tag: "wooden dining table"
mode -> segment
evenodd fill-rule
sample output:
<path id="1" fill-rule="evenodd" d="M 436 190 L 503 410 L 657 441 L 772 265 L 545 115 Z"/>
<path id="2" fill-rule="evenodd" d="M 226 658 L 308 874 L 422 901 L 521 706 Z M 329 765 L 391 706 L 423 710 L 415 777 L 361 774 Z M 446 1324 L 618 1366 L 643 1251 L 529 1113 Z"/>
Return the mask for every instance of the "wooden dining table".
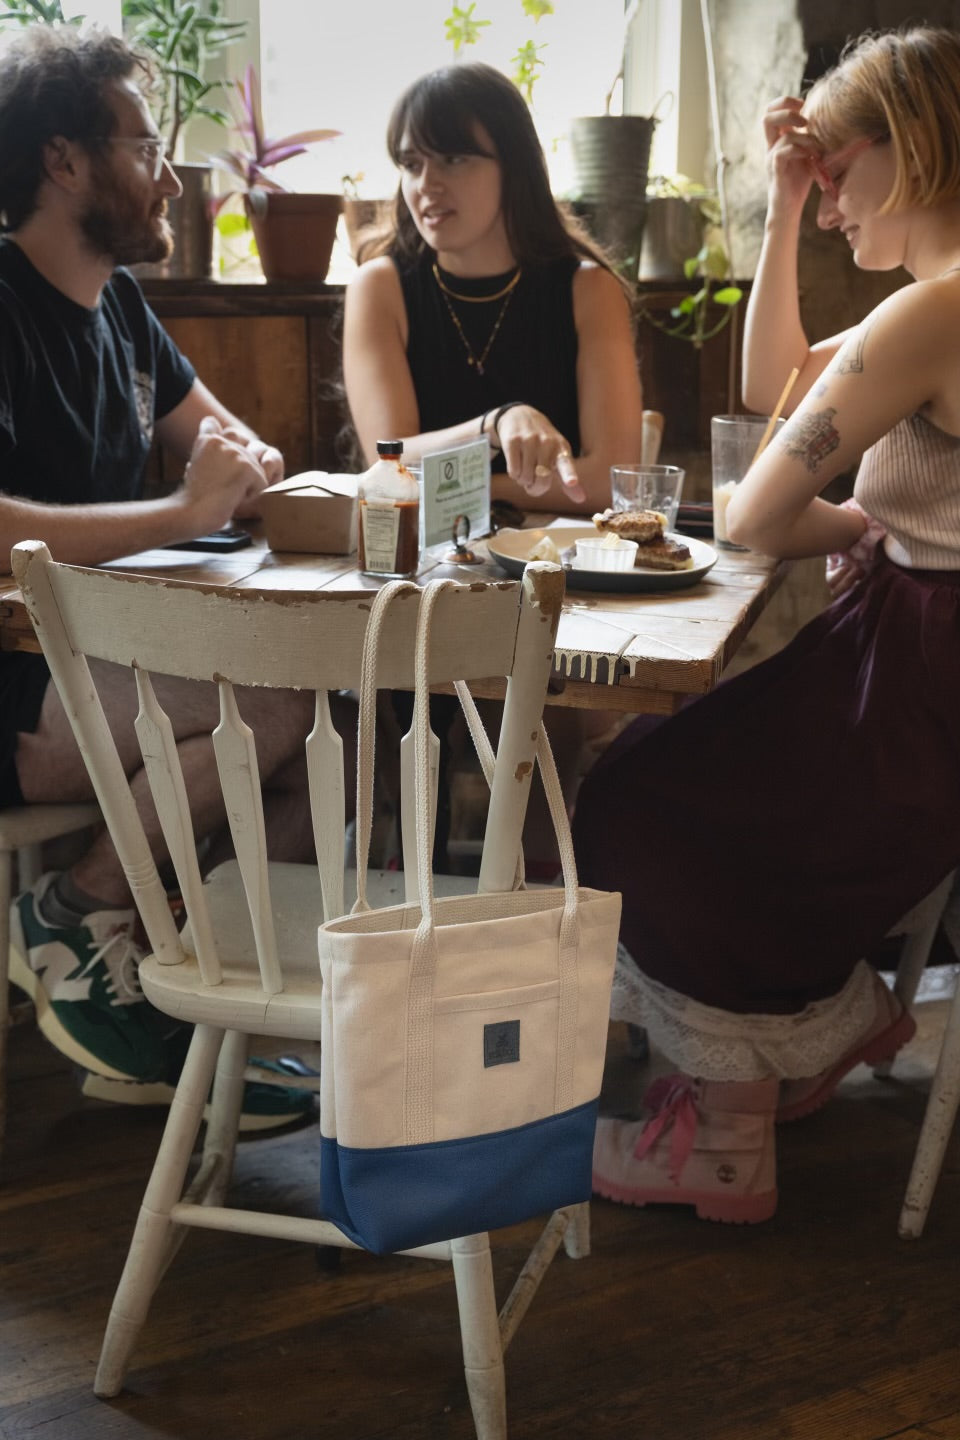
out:
<path id="1" fill-rule="evenodd" d="M 685 588 L 625 593 L 604 593 L 568 588 L 558 630 L 549 704 L 640 714 L 673 714 L 688 698 L 710 692 L 785 577 L 789 565 L 754 553 L 719 550 L 716 565 L 695 584 Z M 356 571 L 356 557 L 273 552 L 256 533 L 252 545 L 231 553 L 213 554 L 187 550 L 157 549 L 109 562 L 107 569 L 254 591 L 374 590 L 381 583 Z M 40 650 L 12 576 L 0 577 L 0 650 Z M 417 578 L 447 577 L 462 581 L 505 579 L 481 541 L 473 545 L 479 564 L 465 565 L 427 557 Z"/>

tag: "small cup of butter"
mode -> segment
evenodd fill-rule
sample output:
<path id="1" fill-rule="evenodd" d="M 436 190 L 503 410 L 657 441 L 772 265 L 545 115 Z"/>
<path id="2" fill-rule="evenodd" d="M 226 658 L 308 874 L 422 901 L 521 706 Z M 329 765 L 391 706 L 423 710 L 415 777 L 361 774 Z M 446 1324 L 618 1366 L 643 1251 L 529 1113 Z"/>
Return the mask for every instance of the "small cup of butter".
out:
<path id="1" fill-rule="evenodd" d="M 614 534 L 608 533 L 602 537 L 581 539 L 576 540 L 576 557 L 575 562 L 576 568 L 611 572 L 630 571 L 634 566 L 638 547 L 637 542 L 620 538 Z"/>

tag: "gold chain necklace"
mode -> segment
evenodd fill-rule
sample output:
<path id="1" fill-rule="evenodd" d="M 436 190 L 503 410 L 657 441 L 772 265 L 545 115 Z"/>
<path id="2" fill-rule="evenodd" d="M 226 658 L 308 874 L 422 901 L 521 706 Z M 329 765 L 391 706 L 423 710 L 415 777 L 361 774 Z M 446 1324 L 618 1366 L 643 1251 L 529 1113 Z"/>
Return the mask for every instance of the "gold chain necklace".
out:
<path id="1" fill-rule="evenodd" d="M 433 270 L 445 305 L 459 337 L 467 353 L 468 365 L 476 369 L 477 374 L 481 376 L 485 373 L 484 366 L 503 321 L 507 309 L 521 275 L 520 268 L 506 287 L 492 296 L 478 297 L 462 297 L 449 290 L 441 280 L 435 264 Z M 477 356 L 450 301 L 451 295 L 459 299 L 471 299 L 495 300 L 503 297 L 503 301 L 489 336 L 480 355 Z"/>
<path id="2" fill-rule="evenodd" d="M 464 295 L 454 290 L 446 284 L 441 275 L 437 262 L 432 265 L 432 271 L 437 284 L 444 294 L 464 303 L 487 303 L 498 300 L 505 296 L 515 288 L 521 278 L 522 270 L 519 266 L 509 281 L 497 292 L 487 295 Z"/>

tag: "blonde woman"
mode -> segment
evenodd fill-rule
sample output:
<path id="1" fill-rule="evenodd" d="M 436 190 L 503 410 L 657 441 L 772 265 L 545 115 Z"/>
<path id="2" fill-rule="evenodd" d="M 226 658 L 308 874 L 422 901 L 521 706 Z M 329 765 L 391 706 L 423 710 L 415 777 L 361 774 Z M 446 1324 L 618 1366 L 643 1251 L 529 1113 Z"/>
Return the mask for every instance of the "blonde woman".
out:
<path id="1" fill-rule="evenodd" d="M 777 1207 L 773 1125 L 817 1110 L 856 1062 L 890 1057 L 913 1033 L 913 1022 L 861 957 L 960 860 L 960 36 L 952 32 L 919 28 L 861 38 L 805 98 L 776 100 L 764 117 L 769 150 L 769 206 L 762 256 L 749 307 L 745 347 L 745 401 L 768 410 L 793 365 L 799 369 L 787 424 L 741 485 L 727 515 L 732 538 L 760 551 L 789 558 L 843 552 L 846 592 L 779 654 L 651 733 L 628 732 L 587 778 L 578 801 L 576 835 L 582 880 L 624 891 L 623 939 L 639 968 L 623 968 L 628 1017 L 640 1023 L 682 1072 L 652 1092 L 648 1121 L 600 1120 L 595 1161 L 595 1189 L 625 1203 L 673 1200 L 717 1220 L 762 1221 Z M 906 269 L 915 281 L 885 300 L 856 329 L 811 347 L 798 317 L 796 263 L 801 209 L 813 185 L 819 187 L 818 224 L 837 231 L 863 269 Z M 862 456 L 853 503 L 838 507 L 819 498 L 824 486 Z"/>

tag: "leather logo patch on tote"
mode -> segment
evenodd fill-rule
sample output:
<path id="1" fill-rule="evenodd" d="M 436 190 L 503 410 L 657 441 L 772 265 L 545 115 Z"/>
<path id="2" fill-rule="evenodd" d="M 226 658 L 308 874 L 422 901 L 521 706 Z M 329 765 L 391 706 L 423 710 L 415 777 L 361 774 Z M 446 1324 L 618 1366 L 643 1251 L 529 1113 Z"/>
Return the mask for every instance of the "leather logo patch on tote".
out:
<path id="1" fill-rule="evenodd" d="M 484 1024 L 484 1068 L 510 1063 L 518 1062 L 520 1058 L 520 1020 Z"/>

